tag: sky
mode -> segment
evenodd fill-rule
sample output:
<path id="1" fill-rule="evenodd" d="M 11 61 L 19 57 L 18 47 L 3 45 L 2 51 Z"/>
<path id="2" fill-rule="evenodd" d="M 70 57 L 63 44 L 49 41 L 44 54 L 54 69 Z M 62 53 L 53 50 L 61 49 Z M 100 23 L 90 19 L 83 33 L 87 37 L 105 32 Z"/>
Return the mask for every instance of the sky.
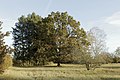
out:
<path id="1" fill-rule="evenodd" d="M 107 37 L 106 42 L 108 49 L 109 52 L 114 52 L 116 48 L 120 46 L 120 0 L 1 0 L 0 5 L 0 21 L 4 22 L 3 23 L 2 28 L 3 26 L 3 32 L 10 31 L 12 31 L 12 27 L 16 27 L 14 26 L 17 21 L 17 20 L 21 15 L 25 15 L 25 16 L 33 12 L 34 12 L 39 15 L 43 17 L 47 16 L 49 14 L 53 11 L 55 12 L 58 11 L 63 12 L 67 11 L 69 15 L 73 16 L 75 20 L 80 21 L 82 27 L 87 31 L 88 31 L 93 27 L 98 27 L 104 31 L 106 33 Z M 6 36 L 5 40 L 6 44 L 12 46 L 13 41 L 12 39 L 12 35 L 9 35 L 11 36 L 7 38 Z"/>

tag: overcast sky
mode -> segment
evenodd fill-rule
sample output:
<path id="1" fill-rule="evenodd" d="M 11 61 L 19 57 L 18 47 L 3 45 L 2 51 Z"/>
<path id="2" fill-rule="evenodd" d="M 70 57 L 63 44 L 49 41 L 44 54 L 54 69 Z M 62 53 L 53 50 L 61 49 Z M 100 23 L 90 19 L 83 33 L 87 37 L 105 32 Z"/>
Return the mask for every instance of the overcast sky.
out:
<path id="1" fill-rule="evenodd" d="M 49 14 L 53 11 L 58 11 L 62 12 L 67 11 L 69 15 L 73 16 L 76 20 L 80 21 L 81 25 L 86 31 L 92 28 L 93 27 L 99 27 L 99 28 L 104 30 L 107 35 L 107 41 L 106 39 L 107 45 L 108 48 L 109 46 L 109 51 L 112 52 L 119 46 L 120 46 L 120 0 L 1 0 L 0 5 L 0 19 L 3 23 L 3 31 L 12 31 L 11 27 L 14 27 L 15 22 L 17 22 L 18 17 L 20 17 L 22 15 L 26 15 L 30 13 L 34 12 L 39 15 L 43 17 L 47 16 Z M 7 38 L 6 39 L 6 44 L 11 45 L 12 45 L 12 39 L 11 41 L 12 36 L 11 34 L 11 37 Z"/>

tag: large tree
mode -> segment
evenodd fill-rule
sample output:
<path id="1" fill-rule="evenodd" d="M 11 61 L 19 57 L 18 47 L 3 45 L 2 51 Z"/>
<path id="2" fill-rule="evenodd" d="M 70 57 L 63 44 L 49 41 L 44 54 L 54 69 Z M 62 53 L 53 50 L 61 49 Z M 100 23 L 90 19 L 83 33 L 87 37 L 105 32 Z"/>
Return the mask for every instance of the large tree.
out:
<path id="1" fill-rule="evenodd" d="M 59 65 L 60 67 L 60 63 L 65 62 L 69 57 L 75 48 L 77 48 L 82 49 L 80 48 L 84 45 L 87 45 L 86 34 L 86 33 L 83 28 L 80 28 L 80 23 L 73 19 L 73 17 L 68 15 L 67 12 L 59 13 L 61 12 L 52 12 L 47 18 L 49 21 L 50 19 L 53 20 L 49 23 L 51 23 L 52 30 L 49 32 L 51 32 L 52 42 L 53 42 L 51 50 L 52 51 L 50 55 L 53 58 L 51 58 L 53 62 L 56 62 L 58 67 Z"/>
<path id="2" fill-rule="evenodd" d="M 51 26 L 51 24 L 52 20 L 46 18 L 42 18 L 42 20 L 37 23 L 35 27 L 35 34 L 33 38 L 32 39 L 32 44 L 33 42 L 31 49 L 32 47 L 31 53 L 35 53 L 34 56 L 33 60 L 35 61 L 36 65 L 44 65 L 49 59 L 48 60 L 49 56 L 47 55 L 49 55 L 51 47 L 53 42 L 53 38 L 51 34 L 52 32 L 51 31 L 53 30 Z"/>
<path id="3" fill-rule="evenodd" d="M 35 36 L 39 33 L 36 33 L 36 29 L 38 22 L 40 22 L 42 18 L 38 15 L 34 14 L 36 13 L 31 13 L 33 14 L 29 14 L 26 18 L 25 16 L 21 16 L 18 20 L 18 22 L 14 25 L 17 27 L 13 28 L 13 34 L 14 44 L 13 44 L 15 49 L 14 56 L 14 57 L 16 60 L 20 60 L 24 62 L 27 60 L 29 61 L 32 60 L 36 51 L 36 47 L 35 49 L 33 45 L 33 40 L 37 39 L 36 38 Z"/>

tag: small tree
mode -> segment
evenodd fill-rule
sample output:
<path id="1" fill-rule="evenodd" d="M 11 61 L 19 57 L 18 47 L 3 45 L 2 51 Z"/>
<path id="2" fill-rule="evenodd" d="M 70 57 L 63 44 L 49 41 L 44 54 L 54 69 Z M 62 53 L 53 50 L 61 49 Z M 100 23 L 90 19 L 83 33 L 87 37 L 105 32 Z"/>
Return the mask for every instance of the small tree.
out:
<path id="1" fill-rule="evenodd" d="M 98 27 L 93 27 L 95 28 L 90 29 L 90 31 L 88 31 L 88 41 L 89 41 L 91 45 L 89 47 L 89 51 L 91 55 L 92 59 L 91 58 L 90 64 L 91 66 L 90 67 L 94 69 L 99 66 L 100 66 L 100 64 L 104 62 L 104 60 L 102 56 L 101 55 L 104 51 L 105 53 L 107 49 L 106 46 L 105 38 L 106 40 L 106 35 L 103 30 L 99 29 Z"/>
<path id="2" fill-rule="evenodd" d="M 6 54 L 3 58 L 3 61 L 0 66 L 1 70 L 4 71 L 6 69 L 8 69 L 8 67 L 11 67 L 13 63 L 12 62 L 12 58 L 10 54 Z"/>
<path id="3" fill-rule="evenodd" d="M 9 49 L 7 45 L 5 45 L 4 38 L 4 37 L 9 35 L 9 32 L 4 33 L 6 34 L 2 33 L 1 29 L 3 28 L 1 26 L 2 22 L 0 22 L 0 74 L 2 72 L 10 66 L 11 66 L 12 60 L 12 58 L 9 58 L 12 56 L 8 56 L 10 50 Z"/>

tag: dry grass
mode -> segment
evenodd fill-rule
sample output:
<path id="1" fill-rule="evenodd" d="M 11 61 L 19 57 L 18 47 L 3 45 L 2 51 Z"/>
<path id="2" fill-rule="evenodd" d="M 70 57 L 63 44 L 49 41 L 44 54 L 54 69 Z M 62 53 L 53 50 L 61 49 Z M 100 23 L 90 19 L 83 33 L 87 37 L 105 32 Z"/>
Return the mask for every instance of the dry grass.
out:
<path id="1" fill-rule="evenodd" d="M 8 70 L 2 75 L 0 75 L 0 80 L 120 80 L 120 64 L 106 64 L 102 66 L 100 67 L 102 68 L 97 68 L 96 70 L 92 71 L 87 71 L 85 67 L 82 65 L 78 65 L 66 64 L 62 64 L 62 67 L 54 67 L 57 65 L 50 65 L 43 67 L 36 67 L 26 68 L 12 67 Z"/>

